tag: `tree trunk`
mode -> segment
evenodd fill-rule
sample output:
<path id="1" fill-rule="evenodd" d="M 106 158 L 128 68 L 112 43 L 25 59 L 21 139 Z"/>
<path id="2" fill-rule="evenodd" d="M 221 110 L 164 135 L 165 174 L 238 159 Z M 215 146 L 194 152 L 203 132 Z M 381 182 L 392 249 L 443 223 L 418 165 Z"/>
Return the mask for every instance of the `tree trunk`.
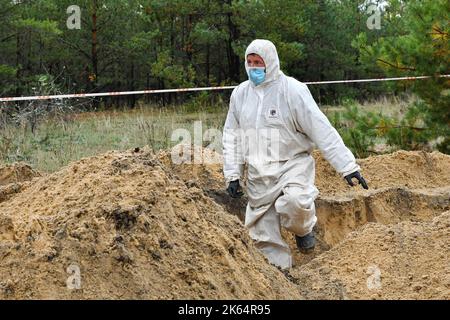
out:
<path id="1" fill-rule="evenodd" d="M 210 44 L 207 44 L 206 57 L 206 77 L 208 86 L 210 86 L 211 82 L 210 84 Z"/>
<path id="2" fill-rule="evenodd" d="M 229 78 L 236 82 L 240 82 L 240 61 L 239 57 L 234 52 L 232 47 L 232 43 L 239 38 L 239 31 L 237 27 L 232 20 L 232 12 L 228 12 L 227 15 L 229 33 L 229 37 L 227 45 L 227 51 L 229 70 Z M 231 8 L 231 0 L 226 0 L 229 5 Z"/>
<path id="3" fill-rule="evenodd" d="M 150 72 L 147 72 L 146 75 L 146 90 L 149 90 L 150 88 Z M 145 100 L 147 104 L 150 103 L 150 94 L 146 94 L 145 96 Z"/>
<path id="4" fill-rule="evenodd" d="M 97 87 L 98 73 L 98 57 L 97 48 L 98 44 L 97 35 L 97 13 L 98 5 L 97 0 L 93 0 L 92 15 L 92 31 L 91 54 L 92 74 L 90 75 L 91 89 L 95 89 Z"/>
<path id="5" fill-rule="evenodd" d="M 20 49 L 21 43 L 20 38 L 20 34 L 19 30 L 17 30 L 16 35 L 16 66 L 17 70 L 16 75 L 16 86 L 15 90 L 16 96 L 20 96 L 21 94 L 21 80 L 22 76 L 21 59 L 21 47 Z"/>
<path id="6" fill-rule="evenodd" d="M 131 78 L 130 85 L 130 89 L 128 90 L 134 91 L 135 89 L 135 66 L 133 61 L 131 65 L 130 76 L 130 80 Z M 134 95 L 130 95 L 129 97 L 128 104 L 130 108 L 134 108 L 136 103 L 136 96 Z"/>

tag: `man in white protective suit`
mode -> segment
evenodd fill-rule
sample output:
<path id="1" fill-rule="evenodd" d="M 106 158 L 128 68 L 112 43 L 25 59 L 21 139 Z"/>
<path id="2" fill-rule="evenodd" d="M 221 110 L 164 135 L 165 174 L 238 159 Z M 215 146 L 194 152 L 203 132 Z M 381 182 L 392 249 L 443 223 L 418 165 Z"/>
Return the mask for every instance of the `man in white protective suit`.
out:
<path id="1" fill-rule="evenodd" d="M 317 221 L 314 204 L 318 191 L 314 184 L 315 174 L 315 163 L 311 154 L 315 145 L 336 170 L 353 186 L 352 178 L 356 178 L 364 188 L 368 189 L 366 182 L 359 172 L 360 168 L 357 164 L 352 152 L 345 146 L 341 137 L 318 107 L 306 85 L 286 75 L 281 71 L 277 51 L 272 41 L 256 39 L 248 47 L 245 54 L 245 66 L 249 79 L 235 88 L 231 95 L 229 109 L 223 133 L 224 174 L 228 192 L 233 199 L 242 195 L 239 181 L 243 179 L 244 171 L 244 164 L 247 164 L 247 183 L 248 203 L 246 209 L 245 224 L 256 246 L 271 263 L 283 269 L 292 268 L 291 251 L 281 235 L 280 225 L 294 234 L 299 251 L 303 253 L 311 253 L 315 245 L 314 227 Z"/>

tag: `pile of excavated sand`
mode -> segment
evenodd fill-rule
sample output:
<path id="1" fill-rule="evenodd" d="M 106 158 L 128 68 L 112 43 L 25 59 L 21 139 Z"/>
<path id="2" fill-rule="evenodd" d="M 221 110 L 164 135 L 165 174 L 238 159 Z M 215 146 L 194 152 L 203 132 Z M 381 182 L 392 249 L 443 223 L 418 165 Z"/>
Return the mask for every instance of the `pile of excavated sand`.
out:
<path id="1" fill-rule="evenodd" d="M 296 287 L 276 268 L 268 264 L 255 248 L 239 220 L 225 211 L 195 186 L 188 186 L 147 151 L 118 153 L 113 152 L 76 162 L 53 174 L 48 175 L 25 185 L 20 192 L 0 204 L 0 299 L 37 299 L 46 298 L 119 299 L 134 298 L 157 299 L 235 299 L 301 299 Z"/>
<path id="2" fill-rule="evenodd" d="M 450 210 L 426 222 L 412 222 L 406 221 L 398 224 L 388 225 L 373 223 L 367 224 L 357 231 L 350 234 L 342 243 L 308 263 L 291 271 L 293 281 L 298 284 L 300 291 L 308 299 L 450 299 L 450 266 L 449 262 L 450 250 L 449 242 L 450 234 Z"/>
<path id="3" fill-rule="evenodd" d="M 13 195 L 20 192 L 24 185 L 28 184 L 28 182 L 34 178 L 43 176 L 42 174 L 34 169 L 30 166 L 24 163 L 20 163 L 9 164 L 11 165 L 0 166 L 0 203 L 7 200 Z"/>
<path id="4" fill-rule="evenodd" d="M 147 148 L 137 152 L 113 152 L 76 162 L 53 174 L 25 182 L 14 182 L 0 187 L 0 299 L 40 298 L 106 298 L 201 299 L 205 298 L 316 299 L 429 299 L 450 298 L 450 284 L 448 260 L 450 244 L 450 156 L 439 153 L 409 152 L 404 151 L 358 160 L 370 189 L 351 188 L 316 151 L 316 184 L 321 193 L 316 202 L 318 221 L 316 228 L 318 243 L 314 254 L 304 256 L 296 251 L 293 235 L 283 232 L 294 254 L 295 266 L 290 272 L 282 272 L 270 265 L 254 247 L 241 223 L 233 214 L 241 218 L 246 206 L 245 197 L 237 201 L 229 198 L 225 191 L 220 156 L 210 150 L 195 147 L 211 164 L 173 164 L 171 149 L 155 154 Z M 81 289 L 70 290 L 66 281 L 74 276 L 67 272 L 80 268 Z"/>
<path id="5" fill-rule="evenodd" d="M 432 153 L 399 151 L 391 154 L 376 156 L 357 160 L 361 167 L 361 171 L 368 183 L 370 190 L 365 190 L 360 186 L 350 187 L 340 175 L 336 173 L 329 163 L 317 151 L 313 153 L 316 161 L 316 184 L 320 192 L 316 205 L 318 221 L 316 228 L 318 243 L 314 254 L 308 255 L 301 255 L 296 252 L 294 239 L 292 234 L 284 233 L 286 239 L 295 253 L 294 260 L 297 266 L 307 263 L 338 244 L 347 237 L 349 233 L 360 229 L 368 223 L 374 223 L 386 225 L 398 224 L 404 221 L 421 222 L 428 222 L 450 208 L 450 156 L 437 152 Z"/>
<path id="6" fill-rule="evenodd" d="M 10 165 L 0 166 L 0 186 L 7 185 L 13 183 L 18 183 L 31 180 L 32 178 L 41 176 L 41 174 L 30 166 L 24 163 L 18 162 L 20 163 L 15 163 Z"/>
<path id="7" fill-rule="evenodd" d="M 391 154 L 370 157 L 365 159 L 358 159 L 357 161 L 361 168 L 361 172 L 368 184 L 370 189 L 377 189 L 399 187 L 414 189 L 434 188 L 441 187 L 450 186 L 450 156 L 437 152 L 430 153 L 418 151 L 398 151 Z M 317 150 L 313 153 L 316 163 L 316 184 L 322 196 L 348 195 L 352 195 L 356 193 L 364 193 L 363 189 L 350 187 L 345 181 L 331 166 L 321 155 Z"/>
<path id="8" fill-rule="evenodd" d="M 162 164 L 190 185 L 195 185 L 205 190 L 217 190 L 226 188 L 223 176 L 223 157 L 219 154 L 210 149 L 201 147 L 194 145 L 179 145 L 169 150 L 165 150 L 158 152 L 157 157 Z M 190 154 L 190 157 L 181 158 L 182 153 Z"/>
<path id="9" fill-rule="evenodd" d="M 290 275 L 291 280 L 296 283 L 303 296 L 310 299 L 351 299 L 370 298 L 387 299 L 410 298 L 417 299 L 440 298 L 450 298 L 450 281 L 448 277 L 449 223 L 449 213 L 442 213 L 450 209 L 450 156 L 435 152 L 431 153 L 399 151 L 392 154 L 376 156 L 357 160 L 370 188 L 367 192 L 359 186 L 351 188 L 321 155 L 316 150 L 313 155 L 316 162 L 316 184 L 321 193 L 316 203 L 318 216 L 317 232 L 318 242 L 315 253 L 307 256 L 297 253 L 293 235 L 287 232 L 283 233 L 293 252 L 296 265 Z M 171 166 L 171 170 L 187 182 L 197 185 L 205 191 L 215 190 L 217 195 L 223 188 L 222 165 L 192 165 Z M 160 154 L 166 164 L 170 166 L 169 152 Z M 213 197 L 218 203 L 225 204 L 225 208 L 230 211 L 224 198 Z M 241 209 L 245 207 L 245 202 L 240 204 Z"/>
<path id="10" fill-rule="evenodd" d="M 239 199 L 231 199 L 225 189 L 226 185 L 224 180 L 223 171 L 223 157 L 216 152 L 208 148 L 204 148 L 193 145 L 179 145 L 169 150 L 160 151 L 157 155 L 158 160 L 173 173 L 185 181 L 188 186 L 194 186 L 202 189 L 205 194 L 213 199 L 217 203 L 221 205 L 226 211 L 235 215 L 243 221 L 245 214 L 245 209 L 247 202 L 247 198 L 245 195 Z M 191 156 L 184 158 L 185 162 L 181 163 L 179 155 L 183 155 L 183 152 Z M 245 186 L 245 177 L 243 184 Z"/>

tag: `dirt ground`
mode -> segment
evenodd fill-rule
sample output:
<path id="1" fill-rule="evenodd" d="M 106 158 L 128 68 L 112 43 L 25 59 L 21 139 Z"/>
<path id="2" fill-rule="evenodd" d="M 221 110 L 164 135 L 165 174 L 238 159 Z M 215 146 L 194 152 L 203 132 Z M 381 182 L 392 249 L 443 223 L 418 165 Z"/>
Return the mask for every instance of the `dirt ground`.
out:
<path id="1" fill-rule="evenodd" d="M 16 163 L 12 165 L 0 166 L 0 186 L 8 185 L 8 184 L 27 181 L 31 180 L 35 177 L 40 177 L 41 173 L 33 169 L 28 165 L 24 163 Z"/>
<path id="2" fill-rule="evenodd" d="M 321 193 L 316 202 L 318 221 L 316 228 L 318 245 L 314 253 L 306 256 L 297 252 L 292 234 L 284 234 L 294 254 L 295 264 L 293 269 L 283 272 L 268 263 L 255 248 L 242 223 L 246 197 L 232 202 L 225 192 L 221 164 L 177 165 L 171 162 L 171 150 L 154 153 L 148 148 L 123 152 L 111 152 L 75 162 L 53 174 L 41 175 L 28 167 L 24 171 L 0 167 L 0 299 L 313 299 L 450 299 L 449 259 L 450 239 L 450 157 L 439 153 L 409 152 L 404 151 L 357 160 L 371 189 L 350 188 L 318 153 L 313 154 L 316 160 L 316 184 Z M 205 148 L 202 153 L 209 158 L 218 156 Z"/>

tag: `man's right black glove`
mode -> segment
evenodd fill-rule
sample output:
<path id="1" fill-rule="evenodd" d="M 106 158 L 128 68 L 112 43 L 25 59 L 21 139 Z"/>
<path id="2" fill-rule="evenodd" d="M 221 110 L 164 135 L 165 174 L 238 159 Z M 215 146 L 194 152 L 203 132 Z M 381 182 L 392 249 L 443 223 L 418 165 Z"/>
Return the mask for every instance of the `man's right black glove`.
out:
<path id="1" fill-rule="evenodd" d="M 239 180 L 235 180 L 230 182 L 228 187 L 227 190 L 227 191 L 232 198 L 240 198 L 243 194 L 244 193 L 240 191 L 240 187 Z"/>

